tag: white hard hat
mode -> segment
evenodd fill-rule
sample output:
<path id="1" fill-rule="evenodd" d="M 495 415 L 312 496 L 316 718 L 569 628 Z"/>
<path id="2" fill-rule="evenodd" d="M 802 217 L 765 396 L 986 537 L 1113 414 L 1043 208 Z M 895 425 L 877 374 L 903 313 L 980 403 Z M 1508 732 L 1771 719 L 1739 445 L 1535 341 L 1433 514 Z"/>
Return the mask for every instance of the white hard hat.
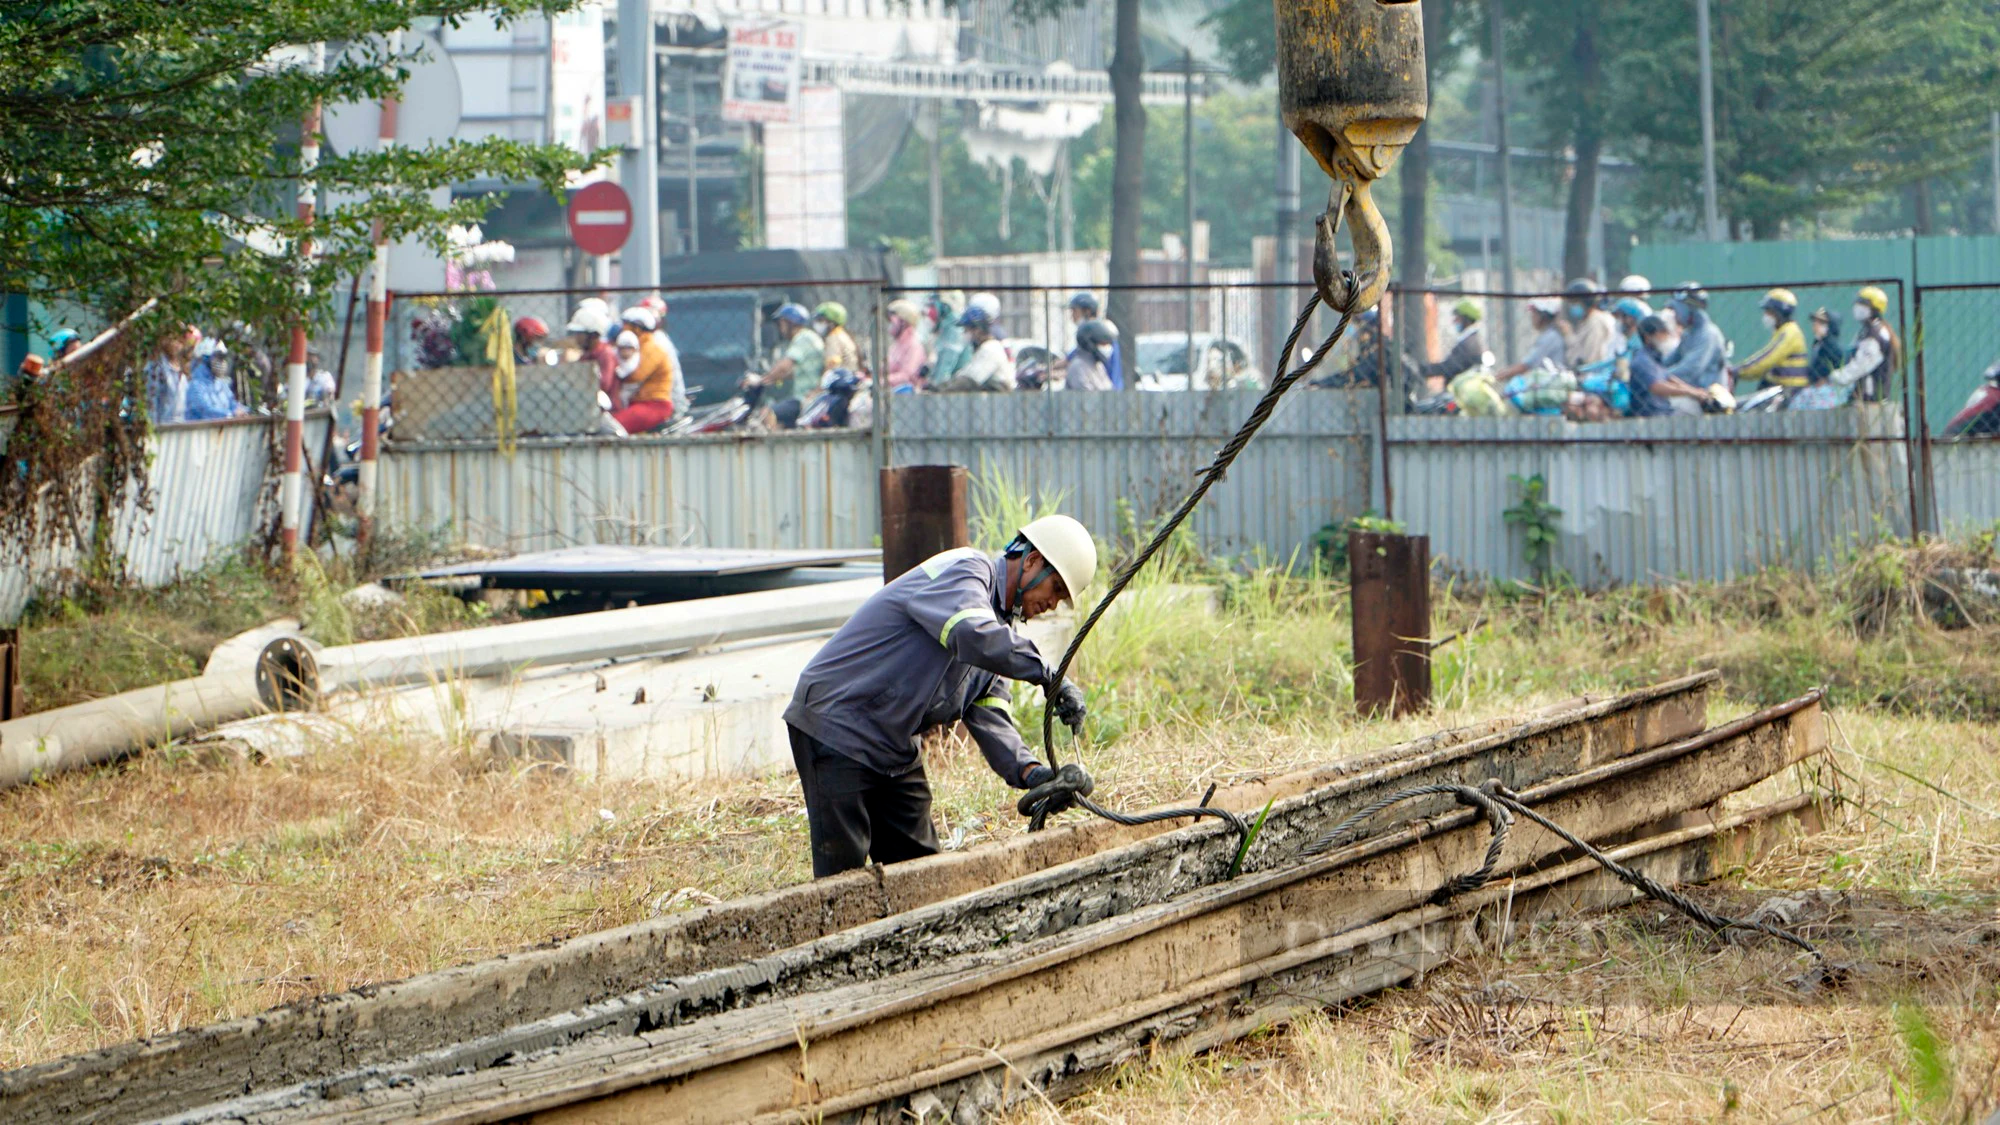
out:
<path id="1" fill-rule="evenodd" d="M 1618 287 L 1619 291 L 1625 293 L 1649 293 L 1652 289 L 1650 280 L 1642 275 L 1633 274 L 1627 276 L 1620 281 Z"/>
<path id="2" fill-rule="evenodd" d="M 649 333 L 657 329 L 657 318 L 652 310 L 641 306 L 636 306 L 625 309 L 620 318 L 627 324 L 636 324 Z"/>
<path id="3" fill-rule="evenodd" d="M 1097 550 L 1090 533 L 1076 519 L 1063 515 L 1048 515 L 1035 520 L 1022 527 L 1019 533 L 1061 576 L 1073 603 L 1092 582 L 1097 566 Z"/>
<path id="4" fill-rule="evenodd" d="M 611 326 L 610 314 L 600 300 L 593 304 L 596 299 L 591 299 L 579 304 L 567 325 L 566 330 L 571 333 L 589 333 L 601 336 L 609 334 Z"/>

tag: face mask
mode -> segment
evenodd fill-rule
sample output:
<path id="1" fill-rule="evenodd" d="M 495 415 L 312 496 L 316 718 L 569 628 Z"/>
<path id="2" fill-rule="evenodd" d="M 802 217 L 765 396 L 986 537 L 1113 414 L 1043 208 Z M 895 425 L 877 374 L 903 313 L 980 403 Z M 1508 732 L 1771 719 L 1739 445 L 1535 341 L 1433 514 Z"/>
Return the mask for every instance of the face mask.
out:
<path id="1" fill-rule="evenodd" d="M 1779 322 L 1777 316 L 1773 313 L 1766 311 L 1762 318 L 1767 329 L 1775 330 Z"/>
<path id="2" fill-rule="evenodd" d="M 829 322 L 822 320 L 815 320 L 812 326 L 817 333 L 823 336 L 827 334 L 830 330 L 831 326 Z"/>
<path id="3" fill-rule="evenodd" d="M 1813 326 L 1814 335 L 1816 339 L 1825 339 L 1829 331 L 1829 326 L 1822 322 L 1815 322 Z"/>
<path id="4" fill-rule="evenodd" d="M 1108 362 L 1114 346 L 1110 344 L 1099 344 L 1093 346 L 1093 350 L 1097 353 L 1100 358 Z"/>
<path id="5" fill-rule="evenodd" d="M 1588 311 L 1586 307 L 1578 305 L 1570 305 L 1566 307 L 1566 312 L 1570 320 L 1576 321 L 1584 319 Z"/>
<path id="6" fill-rule="evenodd" d="M 639 365 L 640 357 L 636 353 L 628 358 L 621 357 L 615 372 L 621 377 L 627 377 L 634 373 Z"/>
<path id="7" fill-rule="evenodd" d="M 1856 304 L 1853 308 L 1852 312 L 1857 321 L 1866 322 L 1873 319 L 1875 314 L 1872 306 L 1864 304 Z"/>

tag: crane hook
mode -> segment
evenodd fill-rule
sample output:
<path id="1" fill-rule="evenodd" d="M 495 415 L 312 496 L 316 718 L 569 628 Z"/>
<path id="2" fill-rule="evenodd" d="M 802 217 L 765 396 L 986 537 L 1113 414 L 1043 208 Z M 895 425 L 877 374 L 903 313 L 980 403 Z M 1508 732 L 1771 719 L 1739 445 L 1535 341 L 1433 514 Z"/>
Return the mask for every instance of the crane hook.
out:
<path id="1" fill-rule="evenodd" d="M 1372 184 L 1392 167 L 1427 116 L 1428 100 L 1421 0 L 1288 0 L 1276 7 L 1280 100 L 1285 122 L 1334 183 L 1327 211 L 1317 221 L 1313 276 L 1323 302 L 1350 316 L 1376 305 L 1387 290 L 1393 271 L 1393 246 L 1388 228 L 1371 195 Z M 1354 249 L 1352 270 L 1339 270 L 1335 237 L 1344 222 Z"/>

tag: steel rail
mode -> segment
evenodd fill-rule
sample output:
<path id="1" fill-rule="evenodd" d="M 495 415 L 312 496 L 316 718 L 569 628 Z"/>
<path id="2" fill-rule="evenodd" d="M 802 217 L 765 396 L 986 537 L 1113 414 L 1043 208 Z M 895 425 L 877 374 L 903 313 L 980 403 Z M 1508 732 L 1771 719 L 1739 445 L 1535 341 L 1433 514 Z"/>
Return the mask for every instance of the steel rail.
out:
<path id="1" fill-rule="evenodd" d="M 1158 1019 L 1188 990 L 1249 988 L 1270 965 L 1419 906 L 1441 882 L 1476 865 L 1490 838 L 1473 812 L 1454 812 L 1360 841 L 1316 860 L 1205 887 L 1149 906 L 1037 938 L 948 949 L 870 979 L 756 1002 L 757 974 L 679 980 L 654 991 L 632 1023 L 572 1044 L 514 1056 L 503 1066 L 429 1077 L 384 1070 L 359 1086 L 321 1087 L 207 1108 L 185 1120 L 484 1121 L 546 1113 L 551 1120 L 741 1121 L 816 1118 L 890 1103 L 1003 1065 L 994 1057 L 1074 1045 L 1106 1029 Z M 1521 800 L 1591 840 L 1619 839 L 1714 803 L 1825 750 L 1816 693 L 1671 745 L 1601 764 L 1520 791 Z M 1550 834 L 1529 828 L 1511 836 L 1501 869 L 1523 875 L 1570 858 Z M 842 966 L 850 982 L 871 970 L 848 933 L 791 954 Z M 688 1009 L 679 1003 L 723 979 L 752 990 L 749 1007 Z M 879 924 L 937 934 L 914 915 Z"/>
<path id="2" fill-rule="evenodd" d="M 781 950 L 872 925 L 895 930 L 925 906 L 970 897 L 976 904 L 957 925 L 984 917 L 992 935 L 1027 902 L 1052 928 L 1081 922 L 1084 913 L 1068 914 L 1096 880 L 1119 873 L 1126 909 L 1224 872 L 1236 840 L 1222 825 L 1125 827 L 1090 818 L 990 846 L 851 873 L 569 940 L 553 948 L 532 950 L 350 993 L 304 1001 L 222 1024 L 186 1030 L 0 1073 L 0 1120 L 123 1123 L 151 1119 L 222 1099 L 310 1082 L 357 1085 L 376 1069 L 428 1056 L 443 1073 L 562 1042 L 618 1022 L 620 996 L 644 994 L 661 980 L 767 959 Z M 1565 701 L 1521 720 L 1497 720 L 1429 735 L 1376 753 L 1233 786 L 1212 799 L 1249 813 L 1274 803 L 1264 838 L 1274 844 L 1303 839 L 1385 791 L 1427 781 L 1509 777 L 1517 789 L 1600 762 L 1676 742 L 1702 731 L 1713 673 L 1702 673 L 1626 694 Z M 1132 890 L 1139 872 L 1149 872 L 1153 888 L 1143 896 Z M 1450 810 L 1449 800 L 1410 810 L 1412 816 Z M 800 977 L 773 967 L 765 977 L 780 984 Z M 965 906 L 923 915 L 930 925 Z M 1280 853 L 1260 849 L 1251 871 Z"/>

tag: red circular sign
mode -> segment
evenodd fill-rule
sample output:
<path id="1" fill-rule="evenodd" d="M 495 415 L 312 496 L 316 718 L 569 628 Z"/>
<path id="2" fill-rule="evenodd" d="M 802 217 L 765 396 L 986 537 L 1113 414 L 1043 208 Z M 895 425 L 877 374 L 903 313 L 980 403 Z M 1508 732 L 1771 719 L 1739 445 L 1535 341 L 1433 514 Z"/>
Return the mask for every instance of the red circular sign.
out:
<path id="1" fill-rule="evenodd" d="M 567 214 L 569 234 L 576 246 L 589 255 L 604 255 L 615 253 L 625 242 L 633 229 L 633 212 L 629 198 L 620 186 L 609 181 L 596 181 L 570 193 Z"/>

